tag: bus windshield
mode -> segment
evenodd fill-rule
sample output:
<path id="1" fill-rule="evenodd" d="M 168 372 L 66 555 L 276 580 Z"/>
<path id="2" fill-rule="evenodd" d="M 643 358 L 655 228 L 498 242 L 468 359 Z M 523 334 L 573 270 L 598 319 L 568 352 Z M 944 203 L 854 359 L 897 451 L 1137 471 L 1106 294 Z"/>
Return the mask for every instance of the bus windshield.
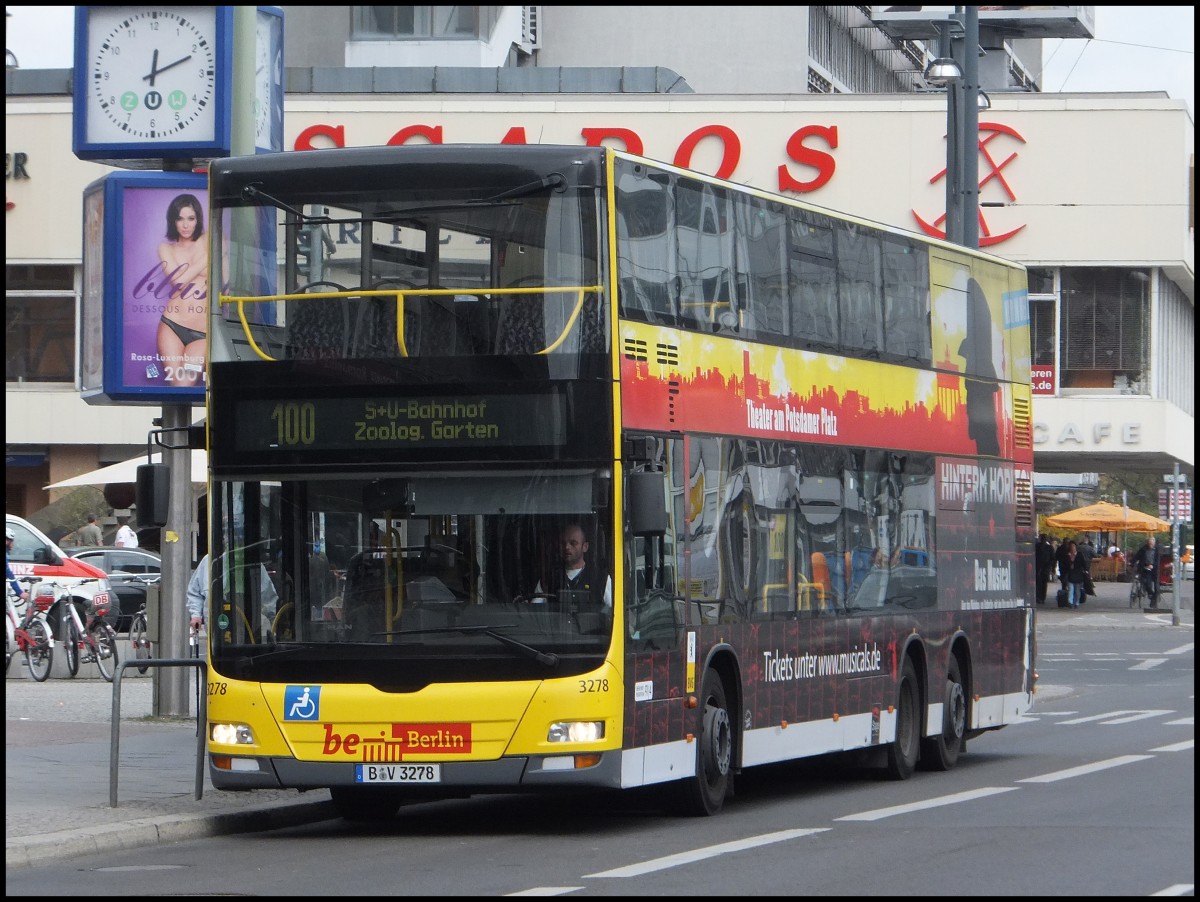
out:
<path id="1" fill-rule="evenodd" d="M 606 574 L 611 539 L 592 505 L 610 489 L 608 473 L 578 469 L 498 472 L 406 472 L 403 477 L 294 479 L 214 483 L 214 535 L 212 655 L 216 666 L 267 681 L 288 679 L 319 661 L 340 681 L 397 687 L 480 679 L 530 679 L 594 669 L 602 660 L 611 640 L 612 600 L 603 578 L 581 587 L 564 583 L 563 531 L 577 526 L 587 538 L 586 555 L 594 573 Z"/>

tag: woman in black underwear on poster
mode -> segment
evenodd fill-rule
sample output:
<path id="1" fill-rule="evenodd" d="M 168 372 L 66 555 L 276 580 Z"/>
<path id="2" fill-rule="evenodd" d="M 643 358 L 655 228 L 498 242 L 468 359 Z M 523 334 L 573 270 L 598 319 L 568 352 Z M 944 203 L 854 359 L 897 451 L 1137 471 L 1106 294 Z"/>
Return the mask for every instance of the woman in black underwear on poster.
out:
<path id="1" fill-rule="evenodd" d="M 207 310 L 208 254 L 207 242 L 204 238 L 203 206 L 193 194 L 180 194 L 171 201 L 166 214 L 166 240 L 158 246 L 158 254 L 164 274 L 173 287 L 158 325 L 157 346 L 168 383 L 183 386 L 194 385 L 200 380 L 204 367 Z"/>

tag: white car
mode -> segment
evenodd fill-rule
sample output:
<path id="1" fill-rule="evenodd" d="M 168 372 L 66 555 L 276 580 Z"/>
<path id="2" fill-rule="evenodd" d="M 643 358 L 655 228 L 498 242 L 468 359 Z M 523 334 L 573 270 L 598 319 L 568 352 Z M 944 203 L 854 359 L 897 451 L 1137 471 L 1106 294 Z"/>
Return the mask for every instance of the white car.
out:
<path id="1" fill-rule="evenodd" d="M 8 554 L 9 566 L 16 577 L 34 576 L 69 587 L 76 602 L 86 605 L 94 604 L 108 607 L 110 586 L 105 572 L 92 564 L 72 558 L 47 536 L 31 523 L 16 515 L 8 514 L 6 518 L 7 535 L 12 537 L 13 544 Z M 57 614 L 51 611 L 51 625 L 58 631 Z"/>

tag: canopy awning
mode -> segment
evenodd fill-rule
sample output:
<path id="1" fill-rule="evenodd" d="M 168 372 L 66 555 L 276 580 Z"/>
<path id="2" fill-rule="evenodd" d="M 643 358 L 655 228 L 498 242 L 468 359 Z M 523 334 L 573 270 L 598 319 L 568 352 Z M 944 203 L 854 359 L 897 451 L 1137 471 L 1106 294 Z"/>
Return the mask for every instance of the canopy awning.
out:
<path id="1" fill-rule="evenodd" d="M 147 457 L 143 454 L 131 459 L 65 479 L 45 487 L 47 489 L 57 489 L 92 485 L 101 486 L 109 484 L 136 483 L 137 468 L 148 462 Z M 195 484 L 204 484 L 207 479 L 207 453 L 203 450 L 192 450 L 191 455 L 191 481 Z M 157 452 L 150 456 L 149 462 L 162 463 L 162 452 Z"/>
<path id="2" fill-rule="evenodd" d="M 1148 514 L 1116 504 L 1103 501 L 1046 518 L 1046 524 L 1052 528 L 1082 531 L 1097 530 L 1118 530 L 1148 534 L 1168 531 L 1172 528 L 1170 523 Z"/>

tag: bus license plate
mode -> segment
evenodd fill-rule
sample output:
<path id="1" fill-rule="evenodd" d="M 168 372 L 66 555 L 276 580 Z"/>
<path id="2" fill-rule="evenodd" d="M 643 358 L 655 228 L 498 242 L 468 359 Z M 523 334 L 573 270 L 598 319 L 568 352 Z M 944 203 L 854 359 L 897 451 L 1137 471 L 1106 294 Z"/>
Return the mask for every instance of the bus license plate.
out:
<path id="1" fill-rule="evenodd" d="M 426 764 L 356 764 L 356 783 L 440 783 L 440 764 L 424 763 Z"/>

